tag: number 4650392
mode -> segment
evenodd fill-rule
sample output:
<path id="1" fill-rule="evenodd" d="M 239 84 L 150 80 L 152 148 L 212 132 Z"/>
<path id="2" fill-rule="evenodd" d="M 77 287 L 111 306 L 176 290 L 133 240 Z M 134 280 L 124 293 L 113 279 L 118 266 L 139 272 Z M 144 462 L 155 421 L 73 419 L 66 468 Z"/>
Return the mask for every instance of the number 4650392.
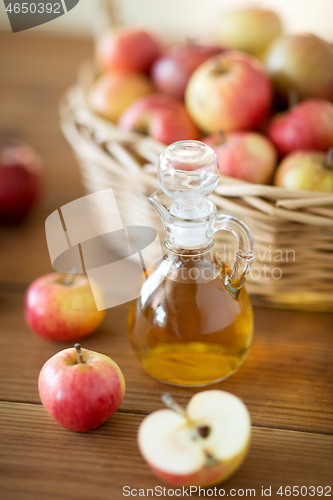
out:
<path id="1" fill-rule="evenodd" d="M 21 4 L 17 3 L 13 4 L 13 8 L 11 3 L 7 6 L 6 11 L 10 13 L 33 13 L 31 14 L 38 13 L 43 13 L 45 12 L 49 14 L 52 13 L 57 14 L 61 14 L 60 7 L 60 3 L 54 3 L 56 4 L 49 3 L 43 4 L 45 3 L 31 3 L 25 2 Z"/>
<path id="2" fill-rule="evenodd" d="M 318 487 L 312 486 L 292 486 L 294 487 L 288 486 L 282 487 L 281 485 L 277 492 L 278 495 L 285 496 L 318 496 L 331 497 L 331 486 L 316 486 Z"/>

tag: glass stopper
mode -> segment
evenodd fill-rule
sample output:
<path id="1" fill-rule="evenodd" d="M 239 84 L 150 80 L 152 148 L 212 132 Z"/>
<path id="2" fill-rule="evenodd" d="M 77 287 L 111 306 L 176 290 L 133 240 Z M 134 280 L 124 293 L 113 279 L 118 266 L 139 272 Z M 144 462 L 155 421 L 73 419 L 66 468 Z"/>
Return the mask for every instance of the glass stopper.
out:
<path id="1" fill-rule="evenodd" d="M 184 218 L 198 218 L 204 216 L 207 209 L 203 202 L 204 197 L 212 193 L 218 183 L 219 177 L 219 170 L 216 155 L 212 148 L 199 141 L 180 141 L 172 144 L 161 154 L 158 169 L 158 179 L 162 189 L 166 195 L 173 199 L 175 203 L 170 210 L 173 215 Z"/>

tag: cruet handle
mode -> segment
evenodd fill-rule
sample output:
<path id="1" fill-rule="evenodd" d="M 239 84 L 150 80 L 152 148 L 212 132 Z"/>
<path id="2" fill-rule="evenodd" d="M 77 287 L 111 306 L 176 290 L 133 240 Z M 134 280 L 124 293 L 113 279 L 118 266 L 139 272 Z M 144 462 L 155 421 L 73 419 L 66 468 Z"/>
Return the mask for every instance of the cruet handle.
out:
<path id="1" fill-rule="evenodd" d="M 231 274 L 225 277 L 225 284 L 228 290 L 235 299 L 237 297 L 240 291 L 243 286 L 251 267 L 254 257 L 254 242 L 252 234 L 247 225 L 237 218 L 221 214 L 216 214 L 214 220 L 211 230 L 211 236 L 216 232 L 220 230 L 225 230 L 231 232 L 238 240 L 239 247 L 236 253 L 236 259 Z"/>

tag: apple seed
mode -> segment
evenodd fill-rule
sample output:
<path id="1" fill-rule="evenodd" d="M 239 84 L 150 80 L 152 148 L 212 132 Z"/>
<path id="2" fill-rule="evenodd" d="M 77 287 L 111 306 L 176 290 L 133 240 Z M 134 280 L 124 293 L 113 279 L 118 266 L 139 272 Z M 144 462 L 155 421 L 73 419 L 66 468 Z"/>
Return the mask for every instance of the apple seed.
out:
<path id="1" fill-rule="evenodd" d="M 191 438 L 194 440 L 199 440 L 204 444 L 204 439 L 208 437 L 210 433 L 211 429 L 209 426 L 197 426 L 189 417 L 184 409 L 174 400 L 170 394 L 166 393 L 161 396 L 162 402 L 172 410 L 186 418 L 193 433 Z M 206 457 L 207 465 L 211 466 L 216 465 L 217 461 L 213 455 L 207 450 L 203 446 L 203 451 Z"/>

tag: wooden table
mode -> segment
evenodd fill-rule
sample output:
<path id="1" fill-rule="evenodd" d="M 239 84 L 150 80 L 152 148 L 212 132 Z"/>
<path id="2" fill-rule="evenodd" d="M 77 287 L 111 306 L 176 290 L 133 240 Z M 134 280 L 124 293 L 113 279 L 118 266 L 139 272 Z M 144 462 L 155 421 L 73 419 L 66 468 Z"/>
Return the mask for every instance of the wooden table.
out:
<path id="1" fill-rule="evenodd" d="M 23 298 L 26 287 L 33 279 L 52 270 L 46 245 L 44 221 L 52 211 L 83 194 L 77 166 L 70 149 L 59 131 L 57 105 L 61 94 L 75 79 L 79 63 L 92 55 L 92 44 L 88 40 L 45 38 L 24 34 L 2 34 L 0 38 L 0 110 L 0 132 L 17 136 L 31 143 L 44 157 L 47 168 L 45 196 L 26 224 L 20 227 L 0 230 L 0 500 L 43 500 L 60 499 L 115 500 L 123 498 L 123 486 L 141 489 L 168 486 L 153 475 L 141 457 L 136 444 L 137 428 L 144 415 L 163 406 L 159 396 L 167 389 L 183 406 L 196 391 L 182 388 L 169 388 L 147 376 L 141 369 L 129 345 L 126 330 L 127 305 L 108 310 L 103 326 L 84 343 L 84 347 L 108 354 L 119 364 L 125 376 L 127 387 L 125 398 L 119 410 L 106 424 L 91 432 L 79 434 L 64 430 L 49 417 L 40 402 L 37 389 L 37 380 L 40 368 L 47 359 L 69 345 L 46 342 L 30 332 L 23 318 Z M 248 406 L 253 421 L 253 438 L 249 454 L 239 471 L 222 486 L 230 497 L 235 490 L 255 488 L 256 496 L 261 496 L 261 488 L 272 488 L 272 498 L 283 498 L 276 493 L 280 486 L 333 486 L 333 480 L 333 320 L 330 314 L 288 312 L 255 308 L 255 339 L 243 368 L 228 380 L 215 386 L 238 395 Z"/>

